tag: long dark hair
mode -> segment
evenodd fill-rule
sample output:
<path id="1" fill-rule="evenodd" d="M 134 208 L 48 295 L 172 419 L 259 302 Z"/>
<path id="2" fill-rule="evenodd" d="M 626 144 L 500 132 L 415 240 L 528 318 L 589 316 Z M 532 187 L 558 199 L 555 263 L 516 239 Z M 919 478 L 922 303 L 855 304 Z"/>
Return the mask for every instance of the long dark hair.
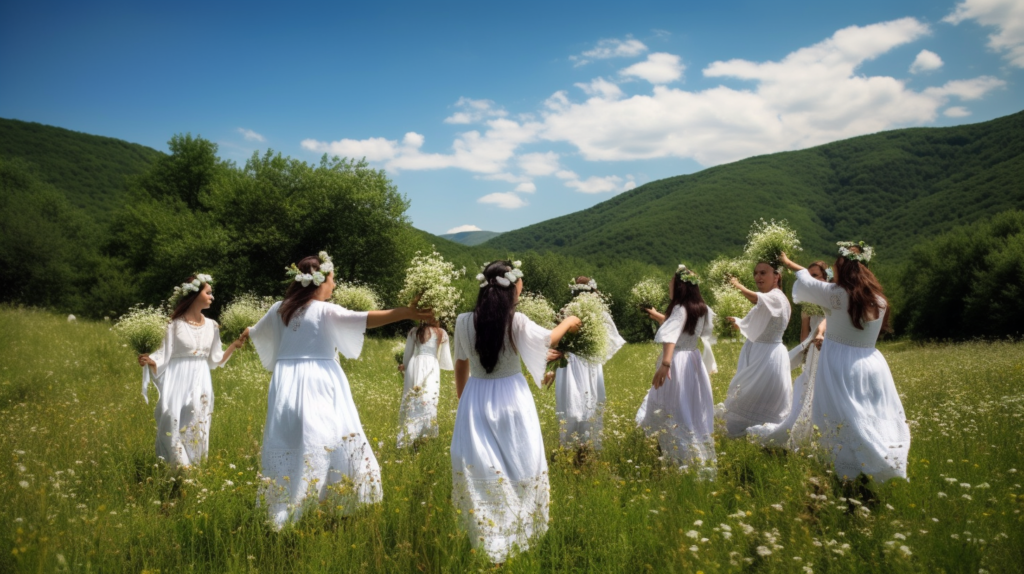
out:
<path id="1" fill-rule="evenodd" d="M 817 266 L 820 270 L 823 277 L 825 277 L 825 281 L 828 282 L 828 265 L 823 261 L 819 260 L 813 262 L 807 266 L 808 272 L 810 272 L 810 269 Z"/>
<path id="2" fill-rule="evenodd" d="M 180 298 L 176 304 L 171 314 L 170 320 L 173 321 L 184 316 L 194 301 L 196 300 L 207 284 L 203 282 L 200 286 L 198 291 L 191 292 L 187 295 Z M 192 283 L 197 277 L 194 275 L 190 275 L 182 283 Z"/>
<path id="3" fill-rule="evenodd" d="M 288 288 L 278 312 L 281 316 L 286 327 L 294 315 L 311 301 L 318 288 L 319 287 L 311 282 L 305 288 L 299 281 L 292 281 Z M 302 274 L 311 274 L 320 269 L 320 261 L 318 256 L 310 256 L 302 259 L 296 266 Z"/>
<path id="4" fill-rule="evenodd" d="M 591 278 L 586 276 L 577 276 L 574 281 L 576 285 L 585 285 L 590 284 Z M 583 293 L 595 293 L 600 295 L 600 291 L 596 289 L 592 291 L 585 290 L 579 289 L 573 289 L 572 294 L 573 298 Z"/>
<path id="5" fill-rule="evenodd" d="M 426 322 L 421 322 L 416 330 L 416 339 L 421 344 L 426 343 L 430 338 L 432 333 L 436 333 L 439 343 L 443 336 L 443 329 L 439 326 L 433 326 Z"/>
<path id="6" fill-rule="evenodd" d="M 493 371 L 504 348 L 506 338 L 517 352 L 513 335 L 513 321 L 516 305 L 516 290 L 514 284 L 507 287 L 501 286 L 496 279 L 512 269 L 512 265 L 506 261 L 497 261 L 488 265 L 483 272 L 485 284 L 479 291 L 473 317 L 476 336 L 474 347 L 478 354 L 482 365 L 488 374 Z"/>
<path id="7" fill-rule="evenodd" d="M 889 313 L 890 307 L 882 287 L 874 274 L 862 262 L 850 260 L 842 256 L 837 259 L 835 278 L 836 284 L 845 289 L 849 297 L 848 312 L 855 328 L 863 330 L 863 322 L 868 321 L 869 311 L 874 310 L 876 317 L 881 314 L 883 319 L 882 330 L 887 332 L 889 328 Z M 880 306 L 879 299 L 884 302 L 884 313 Z"/>
<path id="8" fill-rule="evenodd" d="M 682 280 L 677 273 L 673 275 L 672 284 L 673 295 L 665 314 L 666 321 L 678 305 L 686 310 L 686 320 L 683 331 L 694 336 L 698 320 L 707 315 L 708 309 L 698 286 Z"/>

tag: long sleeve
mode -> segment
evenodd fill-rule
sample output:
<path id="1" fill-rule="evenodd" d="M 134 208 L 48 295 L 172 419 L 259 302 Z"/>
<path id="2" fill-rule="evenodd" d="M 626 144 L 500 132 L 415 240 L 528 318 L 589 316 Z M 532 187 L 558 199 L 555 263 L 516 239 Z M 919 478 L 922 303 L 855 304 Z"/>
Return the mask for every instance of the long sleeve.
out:
<path id="1" fill-rule="evenodd" d="M 672 309 L 671 312 L 658 329 L 654 339 L 655 343 L 665 344 L 667 343 L 676 344 L 682 332 L 686 322 L 686 309 L 680 305 Z"/>
<path id="2" fill-rule="evenodd" d="M 352 311 L 332 303 L 325 303 L 323 306 L 325 310 L 324 323 L 328 328 L 328 333 L 337 351 L 349 359 L 357 359 L 361 353 L 367 321 L 368 313 Z"/>
<path id="3" fill-rule="evenodd" d="M 837 285 L 814 279 L 806 269 L 802 269 L 796 273 L 796 281 L 793 287 L 793 298 L 794 302 L 807 302 L 816 304 L 823 308 L 827 314 L 830 310 L 842 308 L 837 299 L 833 301 L 832 295 L 835 289 L 843 289 Z"/>
<path id="4" fill-rule="evenodd" d="M 701 356 L 704 365 L 709 374 L 713 374 L 717 373 L 717 362 L 713 353 L 713 345 L 717 343 L 717 338 L 714 332 L 714 326 L 715 314 L 712 309 L 708 306 L 701 333 L 699 335 L 704 347 Z"/>
<path id="5" fill-rule="evenodd" d="M 551 337 L 551 331 L 538 325 L 521 313 L 516 312 L 514 318 L 514 330 L 516 346 L 524 364 L 536 383 L 540 386 L 543 378 L 547 361 L 547 353 L 550 347 Z"/>
<path id="6" fill-rule="evenodd" d="M 605 312 L 604 315 L 604 319 L 609 335 L 608 352 L 604 360 L 606 362 L 612 358 L 626 343 L 625 339 L 619 333 L 613 319 L 609 313 Z"/>
<path id="7" fill-rule="evenodd" d="M 470 312 L 459 316 L 456 321 L 455 338 L 455 360 L 469 360 L 472 354 L 472 345 L 468 332 L 474 318 Z"/>
<path id="8" fill-rule="evenodd" d="M 454 370 L 454 366 L 450 346 L 450 342 L 447 334 L 443 334 L 439 344 L 438 353 L 439 369 L 451 371 Z"/>
<path id="9" fill-rule="evenodd" d="M 157 379 L 161 378 L 169 361 L 173 354 L 173 347 L 175 322 L 171 321 L 167 327 L 163 341 L 159 349 L 149 356 L 156 364 L 154 377 Z M 150 366 L 143 367 L 142 386 L 141 392 L 145 402 L 148 404 L 148 386 L 152 379 Z M 159 393 L 159 384 L 156 385 Z"/>
<path id="10" fill-rule="evenodd" d="M 281 340 L 281 332 L 283 325 L 278 311 L 282 302 L 276 302 L 270 309 L 254 326 L 250 327 L 250 338 L 256 350 L 265 369 L 272 372 L 276 363 Z"/>
<path id="11" fill-rule="evenodd" d="M 756 304 L 747 314 L 744 318 L 740 319 L 737 323 L 743 336 L 752 341 L 757 340 L 765 330 L 773 317 L 782 317 L 788 314 L 789 305 L 784 294 L 778 288 L 766 293 L 758 293 L 758 300 Z"/>
<path id="12" fill-rule="evenodd" d="M 208 357 L 208 362 L 211 370 L 222 366 L 224 359 L 224 353 L 219 324 L 207 318 L 207 320 L 212 322 L 212 330 L 210 351 Z"/>
<path id="13" fill-rule="evenodd" d="M 406 343 L 404 348 L 402 364 L 407 368 L 410 361 L 415 351 L 416 343 L 416 333 L 417 329 L 413 328 L 407 335 Z"/>

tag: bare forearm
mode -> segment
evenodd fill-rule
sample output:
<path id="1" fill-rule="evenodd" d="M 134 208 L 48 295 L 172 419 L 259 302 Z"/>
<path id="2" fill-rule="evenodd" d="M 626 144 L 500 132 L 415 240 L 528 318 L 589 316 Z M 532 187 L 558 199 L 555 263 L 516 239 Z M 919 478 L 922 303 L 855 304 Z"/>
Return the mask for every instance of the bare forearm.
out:
<path id="1" fill-rule="evenodd" d="M 662 365 L 666 366 L 670 366 L 674 353 L 675 343 L 665 343 L 663 346 L 663 352 Z"/>
<path id="2" fill-rule="evenodd" d="M 756 305 L 758 301 L 758 293 L 751 290 L 741 285 L 736 286 L 740 292 L 752 303 Z"/>
<path id="3" fill-rule="evenodd" d="M 469 377 L 469 362 L 465 360 L 457 360 L 454 365 L 456 390 L 457 394 L 457 398 L 461 399 L 461 397 Z"/>
<path id="4" fill-rule="evenodd" d="M 408 307 L 398 307 L 400 308 L 368 312 L 367 317 L 367 328 L 375 328 L 400 321 L 409 319 L 413 319 L 416 315 L 413 309 Z"/>
<path id="5" fill-rule="evenodd" d="M 568 317 L 557 326 L 551 332 L 549 346 L 552 348 L 557 347 L 560 341 L 570 329 L 574 328 L 579 324 L 579 320 L 574 317 Z"/>

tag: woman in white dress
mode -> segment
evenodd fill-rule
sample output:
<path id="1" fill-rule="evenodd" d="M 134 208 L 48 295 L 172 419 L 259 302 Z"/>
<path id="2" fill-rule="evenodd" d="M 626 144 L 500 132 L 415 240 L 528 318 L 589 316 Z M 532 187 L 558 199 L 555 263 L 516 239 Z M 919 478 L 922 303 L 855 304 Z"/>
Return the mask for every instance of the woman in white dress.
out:
<path id="1" fill-rule="evenodd" d="M 792 378 L 788 351 L 781 341 L 790 318 L 791 306 L 781 288 L 781 274 L 768 263 L 760 262 L 755 265 L 754 276 L 757 292 L 747 289 L 734 277 L 731 282 L 754 306 L 742 320 L 730 316 L 729 321 L 747 338 L 741 350 L 736 372 L 729 386 L 726 400 L 716 408 L 716 414 L 724 419 L 728 436 L 736 438 L 744 435 L 748 427 L 766 423 L 781 423 L 789 413 L 792 401 Z"/>
<path id="2" fill-rule="evenodd" d="M 643 407 L 644 413 L 639 423 L 649 434 L 657 434 L 663 456 L 684 468 L 695 464 L 708 479 L 714 476 L 715 451 L 713 438 L 714 418 L 714 404 L 709 374 L 717 371 L 712 346 L 714 342 L 713 327 L 714 313 L 704 302 L 699 287 L 699 277 L 681 264 L 669 286 L 670 304 L 664 315 L 650 308 L 647 313 L 661 325 L 655 336 L 655 343 L 663 343 L 663 350 Z M 698 349 L 698 339 L 704 343 L 703 355 Z"/>
<path id="3" fill-rule="evenodd" d="M 455 380 L 459 402 L 450 450 L 453 482 L 453 502 L 472 545 L 484 551 L 493 563 L 503 563 L 514 549 L 527 551 L 531 539 L 547 531 L 550 499 L 547 461 L 536 407 L 520 365 L 520 358 L 536 382 L 542 381 L 549 352 L 570 329 L 578 328 L 579 319 L 571 315 L 550 331 L 539 326 L 515 309 L 523 284 L 517 262 L 498 261 L 490 264 L 476 277 L 481 283 L 475 310 L 457 317 L 455 337 Z"/>
<path id="4" fill-rule="evenodd" d="M 789 414 L 781 424 L 769 423 L 753 426 L 747 429 L 748 436 L 766 446 L 777 446 L 793 450 L 813 444 L 813 424 L 811 420 L 811 408 L 813 399 L 815 375 L 817 370 L 819 351 L 824 338 L 826 323 L 824 315 L 801 313 L 801 343 L 789 352 L 792 369 L 802 365 L 801 375 L 793 382 L 793 402 Z M 816 261 L 806 269 L 814 279 L 825 282 L 829 281 L 827 265 L 822 261 Z"/>
<path id="5" fill-rule="evenodd" d="M 306 257 L 288 271 L 294 279 L 281 302 L 275 303 L 259 322 L 245 331 L 252 341 L 264 367 L 273 373 L 268 394 L 268 408 L 262 447 L 261 496 L 267 505 L 271 521 L 276 528 L 299 519 L 307 496 L 323 501 L 332 493 L 338 499 L 332 503 L 348 514 L 362 504 L 378 502 L 382 496 L 379 465 L 365 436 L 346 376 L 337 359 L 338 353 L 353 359 L 360 355 L 365 330 L 406 319 L 423 320 L 431 317 L 430 311 L 417 311 L 414 306 L 382 311 L 355 312 L 328 302 L 334 288 L 333 265 L 328 255 L 322 251 L 319 256 Z"/>
<path id="6" fill-rule="evenodd" d="M 873 254 L 872 248 L 861 243 L 841 242 L 835 269 L 835 284 L 814 280 L 807 271 L 783 255 L 781 262 L 798 273 L 794 289 L 794 301 L 805 301 L 821 306 L 828 316 L 824 341 L 819 356 L 811 418 L 822 434 L 820 444 L 832 457 L 837 475 L 848 480 L 857 479 L 862 474 L 881 483 L 893 477 L 905 479 L 911 438 L 904 410 L 887 362 L 875 346 L 879 333 L 888 327 L 889 306 L 880 284 L 866 265 Z"/>
<path id="7" fill-rule="evenodd" d="M 399 429 L 397 445 L 400 449 L 413 444 L 418 440 L 438 436 L 437 412 L 439 399 L 441 370 L 454 370 L 448 335 L 436 321 L 423 322 L 408 333 L 402 364 L 397 366 L 404 374 L 403 392 L 399 414 Z"/>
<path id="8" fill-rule="evenodd" d="M 197 274 L 190 277 L 176 289 L 170 300 L 173 310 L 161 348 L 150 355 L 144 354 L 138 357 L 139 364 L 150 368 L 159 396 L 154 413 L 157 425 L 156 454 L 172 467 L 186 467 L 197 465 L 207 456 L 214 400 L 210 370 L 224 365 L 236 349 L 244 345 L 245 337 L 240 337 L 224 350 L 221 343 L 219 325 L 203 315 L 202 311 L 209 308 L 213 302 L 212 279 L 209 275 Z M 148 403 L 147 392 L 148 383 L 143 383 L 143 397 Z"/>
<path id="9" fill-rule="evenodd" d="M 616 352 L 624 346 L 625 341 L 620 335 L 611 316 L 605 312 L 604 321 L 609 333 L 608 353 L 601 362 L 589 362 L 569 352 L 565 357 L 567 365 L 556 370 L 555 379 L 556 413 L 560 426 L 560 444 L 564 447 L 582 448 L 587 447 L 600 451 L 603 428 L 603 413 L 606 397 L 603 364 L 612 358 Z M 569 285 L 574 295 L 586 292 L 597 292 L 597 283 L 588 277 L 579 276 Z"/>

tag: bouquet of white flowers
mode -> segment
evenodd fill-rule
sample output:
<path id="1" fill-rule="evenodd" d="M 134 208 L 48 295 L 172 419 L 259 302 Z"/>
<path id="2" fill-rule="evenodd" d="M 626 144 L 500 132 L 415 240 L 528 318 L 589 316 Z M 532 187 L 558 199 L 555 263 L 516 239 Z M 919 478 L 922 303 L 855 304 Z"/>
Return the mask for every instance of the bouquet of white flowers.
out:
<path id="1" fill-rule="evenodd" d="M 632 287 L 628 300 L 631 307 L 635 308 L 641 311 L 650 308 L 658 310 L 664 309 L 668 303 L 668 294 L 663 281 L 651 277 L 642 280 Z"/>
<path id="2" fill-rule="evenodd" d="M 382 306 L 380 298 L 377 294 L 370 286 L 354 282 L 350 282 L 338 281 L 332 296 L 331 301 L 336 304 L 352 311 L 361 311 L 359 312 L 380 310 Z"/>
<path id="3" fill-rule="evenodd" d="M 157 350 L 162 343 L 168 326 L 168 318 L 161 308 L 144 307 L 140 304 L 132 308 L 125 314 L 120 317 L 114 325 L 113 330 L 122 340 L 126 344 L 138 354 L 148 354 Z"/>
<path id="4" fill-rule="evenodd" d="M 560 342 L 558 349 L 564 353 L 572 353 L 586 360 L 597 362 L 603 361 L 607 355 L 610 337 L 604 317 L 608 310 L 602 298 L 597 293 L 580 293 L 559 312 L 559 318 L 563 319 L 569 316 L 575 316 L 580 319 L 581 325 L 576 333 L 567 333 Z"/>
<path id="5" fill-rule="evenodd" d="M 250 293 L 238 296 L 222 310 L 220 317 L 221 333 L 231 339 L 237 339 L 245 329 L 254 325 L 266 314 L 275 301 L 270 297 L 260 297 Z"/>
<path id="6" fill-rule="evenodd" d="M 723 285 L 729 285 L 731 276 L 739 279 L 741 283 L 750 288 L 754 287 L 753 274 L 753 269 L 754 263 L 745 258 L 732 258 L 721 256 L 712 261 L 708 266 L 706 274 L 709 279 L 709 284 L 713 287 Z"/>
<path id="7" fill-rule="evenodd" d="M 391 352 L 393 357 L 397 364 L 402 364 L 404 361 L 405 343 L 401 342 L 395 344 L 392 348 Z"/>
<path id="8" fill-rule="evenodd" d="M 795 231 L 790 228 L 786 220 L 776 222 L 773 218 L 770 222 L 761 219 L 752 225 L 747 239 L 745 250 L 745 257 L 755 263 L 764 262 L 775 268 L 780 266 L 779 257 L 782 252 L 792 255 L 796 252 L 801 250 L 800 243 Z"/>
<path id="9" fill-rule="evenodd" d="M 741 292 L 731 286 L 717 285 L 712 288 L 711 293 L 714 303 L 715 320 L 714 329 L 717 336 L 724 338 L 734 338 L 738 332 L 733 329 L 728 317 L 742 318 L 749 312 L 753 305 Z"/>
<path id="10" fill-rule="evenodd" d="M 553 308 L 550 304 L 542 295 L 524 292 L 520 296 L 516 309 L 518 312 L 522 313 L 536 324 L 546 329 L 554 329 L 556 315 Z"/>
<path id="11" fill-rule="evenodd" d="M 465 274 L 465 268 L 457 271 L 453 264 L 444 260 L 440 253 L 435 251 L 424 256 L 417 252 L 407 272 L 403 288 L 399 294 L 400 301 L 408 301 L 420 295 L 418 307 L 424 309 L 432 309 L 435 317 L 443 324 L 450 327 L 454 322 L 462 296 L 460 289 L 452 282 Z"/>

